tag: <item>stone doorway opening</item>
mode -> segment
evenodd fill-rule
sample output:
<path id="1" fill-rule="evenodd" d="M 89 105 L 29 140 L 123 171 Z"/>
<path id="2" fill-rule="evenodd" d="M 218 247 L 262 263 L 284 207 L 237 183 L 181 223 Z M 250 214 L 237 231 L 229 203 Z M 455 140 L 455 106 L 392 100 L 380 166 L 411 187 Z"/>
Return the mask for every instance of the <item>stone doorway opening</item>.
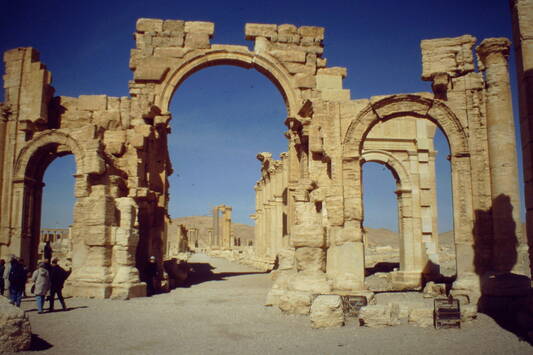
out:
<path id="1" fill-rule="evenodd" d="M 169 125 L 170 129 L 167 138 L 168 155 L 172 173 L 168 178 L 168 204 L 167 241 L 162 245 L 172 245 L 176 224 L 185 223 L 186 230 L 198 230 L 196 240 L 200 250 L 217 250 L 227 249 L 239 253 L 251 252 L 253 247 L 241 240 L 253 240 L 253 220 L 249 217 L 255 213 L 255 193 L 253 186 L 261 176 L 256 154 L 267 151 L 276 157 L 287 150 L 287 140 L 283 133 L 286 129 L 284 122 L 287 115 L 283 95 L 262 72 L 247 70 L 237 63 L 220 62 L 197 71 L 180 82 L 172 97 L 169 107 L 172 118 Z M 219 205 L 231 206 L 232 230 L 229 245 L 217 245 L 210 234 L 208 219 L 212 218 L 213 208 Z M 165 252 L 165 258 L 179 257 L 172 249 Z M 251 235 L 246 239 L 240 235 L 246 230 Z M 241 239 L 240 246 L 234 241 Z"/>
<path id="2" fill-rule="evenodd" d="M 69 228 L 64 228 L 64 221 L 72 221 L 74 198 L 74 178 L 67 176 L 62 176 L 52 173 L 52 179 L 61 178 L 61 181 L 52 181 L 54 191 L 47 191 L 46 184 L 51 170 L 59 170 L 63 173 L 70 170 L 74 174 L 76 170 L 76 164 L 71 150 L 68 146 L 58 143 L 49 143 L 36 149 L 29 159 L 25 169 L 24 179 L 15 185 L 21 190 L 16 196 L 22 198 L 17 202 L 22 204 L 21 214 L 22 224 L 20 254 L 29 270 L 35 269 L 38 262 L 44 258 L 43 251 L 44 243 L 49 240 L 57 252 L 54 256 L 59 257 L 70 265 L 72 258 L 72 242 Z M 64 216 L 56 213 L 62 210 L 64 211 Z M 55 214 L 50 210 L 56 209 Z M 40 232 L 47 229 L 47 233 Z"/>
<path id="3" fill-rule="evenodd" d="M 403 115 L 390 120 L 379 122 L 370 129 L 363 142 L 361 165 L 361 171 L 365 172 L 376 162 L 391 171 L 395 185 L 387 187 L 388 180 L 384 181 L 384 175 L 371 177 L 366 183 L 362 174 L 364 203 L 363 224 L 367 219 L 372 220 L 371 213 L 377 213 L 381 219 L 374 227 L 386 226 L 386 219 L 397 215 L 397 224 L 388 223 L 392 230 L 397 226 L 397 239 L 387 234 L 394 234 L 387 230 L 376 231 L 365 227 L 363 231 L 365 251 L 365 283 L 369 290 L 379 292 L 419 289 L 428 281 L 447 282 L 449 287 L 455 278 L 455 249 L 453 231 L 452 212 L 446 210 L 441 221 L 442 228 L 447 228 L 445 245 L 441 247 L 439 243 L 439 205 L 437 195 L 445 196 L 451 192 L 451 178 L 448 141 L 436 124 L 424 118 L 408 115 Z M 382 195 L 387 191 L 396 194 L 396 202 Z M 367 194 L 369 182 L 376 186 L 373 196 Z M 445 276 L 441 272 L 441 263 L 446 269 Z M 451 205 L 451 197 L 448 197 L 447 204 Z M 442 186 L 436 188 L 440 180 Z"/>

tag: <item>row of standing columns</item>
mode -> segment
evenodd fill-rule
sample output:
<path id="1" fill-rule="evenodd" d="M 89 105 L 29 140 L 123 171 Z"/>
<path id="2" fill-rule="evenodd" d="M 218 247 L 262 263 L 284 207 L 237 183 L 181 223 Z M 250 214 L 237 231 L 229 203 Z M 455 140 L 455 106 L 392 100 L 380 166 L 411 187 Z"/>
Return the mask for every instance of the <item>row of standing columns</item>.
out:
<path id="1" fill-rule="evenodd" d="M 255 184 L 256 198 L 256 212 L 252 217 L 255 221 L 256 225 L 255 232 L 255 251 L 257 257 L 272 261 L 280 251 L 280 250 L 289 246 L 288 235 L 288 172 L 289 168 L 287 163 L 288 157 L 287 153 L 282 153 L 279 160 L 274 160 L 270 153 L 263 152 L 257 155 L 258 160 L 262 162 L 261 173 L 261 179 Z"/>

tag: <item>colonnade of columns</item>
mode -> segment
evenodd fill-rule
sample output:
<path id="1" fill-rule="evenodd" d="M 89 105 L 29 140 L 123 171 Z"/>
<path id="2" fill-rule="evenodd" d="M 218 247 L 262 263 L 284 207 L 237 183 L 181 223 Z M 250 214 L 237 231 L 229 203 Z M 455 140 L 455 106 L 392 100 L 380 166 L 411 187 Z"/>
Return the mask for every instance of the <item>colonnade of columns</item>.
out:
<path id="1" fill-rule="evenodd" d="M 272 262 L 280 250 L 289 246 L 287 229 L 288 219 L 288 200 L 287 202 L 288 172 L 289 168 L 287 163 L 288 157 L 287 153 L 282 153 L 279 160 L 272 159 L 271 153 L 264 152 L 257 155 L 258 160 L 262 162 L 261 173 L 261 179 L 255 184 L 256 198 L 256 212 L 252 217 L 255 221 L 256 225 L 255 232 L 255 250 L 256 256 L 263 259 L 268 262 Z"/>

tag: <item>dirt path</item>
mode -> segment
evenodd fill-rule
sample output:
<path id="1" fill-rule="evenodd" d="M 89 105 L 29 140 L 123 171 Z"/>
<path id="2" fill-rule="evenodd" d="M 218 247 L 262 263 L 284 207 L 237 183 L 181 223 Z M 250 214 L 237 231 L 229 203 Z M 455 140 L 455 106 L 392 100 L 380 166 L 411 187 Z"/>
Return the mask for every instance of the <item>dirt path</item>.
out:
<path id="1" fill-rule="evenodd" d="M 281 354 L 513 354 L 532 354 L 533 348 L 529 344 L 519 341 L 516 336 L 502 329 L 488 317 L 481 315 L 478 320 L 459 330 L 439 330 L 402 326 L 379 329 L 356 327 L 352 324 L 343 328 L 320 330 L 311 329 L 308 317 L 283 315 L 278 309 L 264 307 L 263 303 L 270 284 L 269 274 L 257 273 L 246 267 L 223 260 L 196 254 L 191 261 L 202 275 L 188 288 L 178 288 L 169 293 L 126 301 L 79 299 L 68 299 L 67 304 L 72 311 L 37 314 L 33 299 L 24 299 L 23 308 L 28 311 L 33 332 L 36 336 L 36 351 L 53 354 Z"/>

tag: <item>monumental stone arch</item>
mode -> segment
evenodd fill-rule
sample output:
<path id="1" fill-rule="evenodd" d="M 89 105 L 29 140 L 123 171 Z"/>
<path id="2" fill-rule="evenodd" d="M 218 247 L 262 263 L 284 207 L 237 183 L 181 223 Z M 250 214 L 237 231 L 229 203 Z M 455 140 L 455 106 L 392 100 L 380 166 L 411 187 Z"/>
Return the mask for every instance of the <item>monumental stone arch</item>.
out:
<path id="1" fill-rule="evenodd" d="M 17 48 L 4 53 L 6 72 L 4 76 L 5 102 L 0 104 L 0 206 L 0 256 L 22 255 L 30 266 L 36 264 L 30 242 L 39 236 L 38 222 L 42 173 L 52 158 L 71 152 L 76 158 L 76 200 L 72 225 L 73 271 L 65 290 L 74 295 L 107 298 L 129 298 L 146 294 L 144 267 L 149 254 L 161 261 L 165 254 L 168 198 L 168 176 L 172 173 L 167 144 L 171 114 L 167 110 L 174 91 L 188 76 L 207 66 L 226 64 L 255 69 L 267 76 L 279 89 L 286 102 L 288 150 L 276 162 L 267 151 L 257 155 L 262 164 L 262 179 L 256 184 L 257 200 L 256 258 L 278 266 L 268 302 L 290 313 L 308 314 L 317 295 L 330 294 L 370 295 L 365 283 L 361 166 L 364 161 L 380 161 L 390 167 L 398 177 L 403 257 L 400 269 L 391 275 L 394 290 L 417 289 L 432 275 L 430 242 L 438 245 L 433 208 L 435 204 L 432 167 L 431 132 L 418 123 L 431 121 L 442 129 L 450 144 L 452 173 L 457 276 L 452 292 L 474 302 L 480 293 L 481 276 L 494 271 L 528 275 L 527 247 L 522 231 L 514 227 L 520 223 L 516 157 L 507 60 L 510 41 L 498 38 L 486 39 L 477 47 L 479 72 L 475 71 L 473 49 L 477 39 L 467 36 L 422 41 L 422 79 L 432 82 L 432 92 L 383 96 L 354 100 L 342 83 L 348 72 L 344 67 L 326 67 L 323 27 L 265 24 L 245 24 L 245 38 L 255 41 L 253 52 L 245 46 L 211 44 L 215 24 L 209 22 L 151 19 L 138 19 L 129 66 L 133 73 L 128 97 L 109 97 L 104 95 L 54 96 L 50 76 L 34 48 Z M 408 119 L 413 129 L 400 145 L 393 145 L 385 127 L 396 118 Z M 496 203 L 504 197 L 506 204 Z"/>

